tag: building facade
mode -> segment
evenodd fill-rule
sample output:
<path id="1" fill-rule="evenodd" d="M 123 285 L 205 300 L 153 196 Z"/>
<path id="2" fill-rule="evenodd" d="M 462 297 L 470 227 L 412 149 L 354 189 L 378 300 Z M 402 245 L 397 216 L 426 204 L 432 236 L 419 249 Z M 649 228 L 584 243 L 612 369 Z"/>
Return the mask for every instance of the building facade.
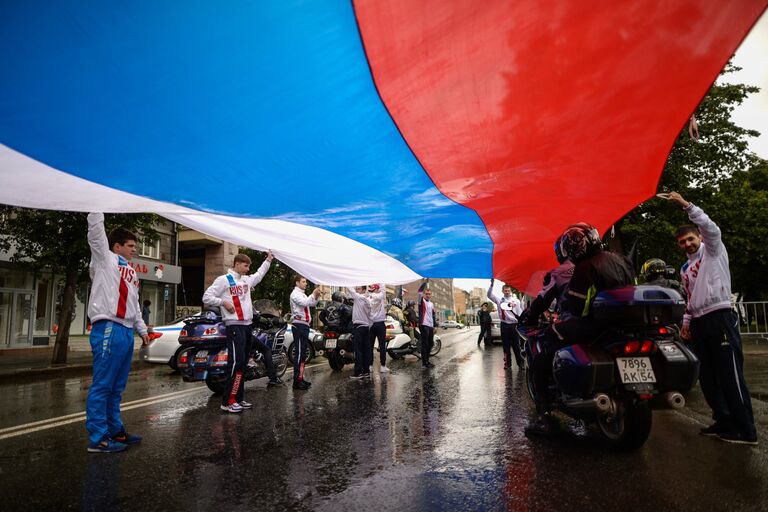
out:
<path id="1" fill-rule="evenodd" d="M 21 265 L 11 262 L 12 253 L 0 253 L 0 349 L 26 348 L 52 345 L 52 338 L 58 331 L 58 320 L 64 286 L 64 277 L 47 272 L 34 273 Z M 160 238 L 153 244 L 139 244 L 137 255 L 130 263 L 140 277 L 140 301 L 151 300 L 150 324 L 163 324 L 173 319 L 175 314 L 176 285 L 181 280 L 181 268 L 176 265 L 176 225 L 169 221 L 164 221 L 155 226 Z M 90 332 L 90 324 L 87 317 L 87 305 L 90 292 L 90 283 L 80 284 L 76 292 L 72 322 L 70 328 L 70 335 L 84 335 Z"/>
<path id="2" fill-rule="evenodd" d="M 453 291 L 456 317 L 457 321 L 467 324 L 473 323 L 467 317 L 468 308 L 471 312 L 470 293 L 463 289 L 454 287 Z"/>

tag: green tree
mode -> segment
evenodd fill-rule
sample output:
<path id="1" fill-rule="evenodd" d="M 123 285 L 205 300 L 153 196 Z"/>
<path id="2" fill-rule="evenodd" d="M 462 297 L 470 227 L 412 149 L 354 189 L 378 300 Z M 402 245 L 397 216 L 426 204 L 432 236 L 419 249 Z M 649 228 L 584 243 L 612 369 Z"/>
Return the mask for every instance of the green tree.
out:
<path id="1" fill-rule="evenodd" d="M 759 88 L 742 84 L 715 83 L 695 111 L 699 127 L 700 138 L 697 142 L 690 137 L 687 124 L 681 131 L 668 157 L 659 185 L 659 191 L 678 191 L 687 199 L 702 207 L 723 230 L 724 241 L 731 257 L 731 269 L 734 276 L 734 290 L 745 290 L 743 279 L 735 276 L 748 275 L 749 262 L 761 261 L 760 249 L 753 243 L 746 243 L 746 233 L 750 228 L 750 218 L 758 218 L 766 208 L 765 202 L 760 205 L 760 194 L 747 197 L 746 189 L 755 186 L 760 187 L 760 178 L 765 162 L 748 150 L 749 137 L 759 136 L 759 132 L 737 126 L 730 117 L 733 111 L 749 94 L 758 92 Z M 660 199 L 652 199 L 636 207 L 617 223 L 617 239 L 612 246 L 625 249 L 637 244 L 637 265 L 652 257 L 662 258 L 669 264 L 680 266 L 686 256 L 674 245 L 673 234 L 677 226 L 689 223 L 687 215 L 675 205 Z M 740 69 L 728 64 L 721 74 L 726 75 Z M 745 208 L 756 209 L 746 214 Z M 750 177 L 751 173 L 756 177 L 757 183 Z"/>
<path id="2" fill-rule="evenodd" d="M 252 289 L 252 299 L 268 299 L 274 301 L 283 314 L 290 312 L 289 297 L 295 286 L 294 279 L 296 272 L 290 267 L 274 258 L 269 271 L 264 278 L 257 286 Z M 262 263 L 266 257 L 266 252 L 263 252 L 241 247 L 240 252 L 249 256 L 252 260 L 251 271 L 255 271 Z M 309 283 L 306 292 L 308 295 L 314 288 L 313 283 Z"/>
<path id="3" fill-rule="evenodd" d="M 87 282 L 89 278 L 88 266 L 90 259 L 90 250 L 87 239 L 86 213 L 27 209 L 0 205 L 0 249 L 12 253 L 12 261 L 38 274 L 45 271 L 64 276 L 63 294 L 57 320 L 58 326 L 52 359 L 53 365 L 66 363 L 69 335 L 75 298 L 78 285 Z M 106 216 L 105 224 L 107 231 L 119 226 L 141 234 L 141 241 L 152 242 L 158 238 L 153 226 L 160 218 L 150 214 L 112 214 Z"/>

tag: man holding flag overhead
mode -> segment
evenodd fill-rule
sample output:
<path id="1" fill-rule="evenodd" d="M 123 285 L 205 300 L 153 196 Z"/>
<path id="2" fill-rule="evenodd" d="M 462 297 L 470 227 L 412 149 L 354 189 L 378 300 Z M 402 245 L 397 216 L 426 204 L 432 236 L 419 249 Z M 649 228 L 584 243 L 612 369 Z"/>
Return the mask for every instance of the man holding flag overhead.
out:
<path id="1" fill-rule="evenodd" d="M 203 303 L 208 306 L 220 307 L 222 316 L 227 328 L 228 369 L 226 386 L 221 409 L 230 413 L 238 413 L 253 406 L 244 400 L 243 376 L 251 346 L 255 342 L 257 347 L 264 355 L 265 364 L 269 378 L 269 385 L 278 385 L 283 383 L 276 375 L 272 362 L 270 350 L 259 341 L 253 339 L 251 326 L 253 317 L 251 297 L 251 289 L 261 281 L 269 269 L 273 256 L 270 250 L 267 257 L 255 274 L 246 275 L 250 268 L 251 260 L 246 254 L 237 254 L 234 259 L 233 266 L 225 275 L 217 277 L 203 295 Z"/>

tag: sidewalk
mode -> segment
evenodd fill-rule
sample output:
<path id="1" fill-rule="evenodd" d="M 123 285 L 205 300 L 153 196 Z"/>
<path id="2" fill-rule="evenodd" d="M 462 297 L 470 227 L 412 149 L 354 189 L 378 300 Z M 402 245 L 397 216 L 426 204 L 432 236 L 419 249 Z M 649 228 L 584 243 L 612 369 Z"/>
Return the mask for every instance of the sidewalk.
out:
<path id="1" fill-rule="evenodd" d="M 31 349 L 5 350 L 0 350 L 0 381 L 17 378 L 36 378 L 40 379 L 60 377 L 64 375 L 88 373 L 92 370 L 92 357 L 90 344 L 87 336 L 74 336 L 69 339 L 68 348 L 67 363 L 62 365 L 52 365 L 51 361 L 53 350 L 53 345 L 45 347 Z M 142 346 L 140 337 L 134 337 L 134 350 L 133 365 L 134 369 L 142 364 L 138 358 L 138 349 Z"/>

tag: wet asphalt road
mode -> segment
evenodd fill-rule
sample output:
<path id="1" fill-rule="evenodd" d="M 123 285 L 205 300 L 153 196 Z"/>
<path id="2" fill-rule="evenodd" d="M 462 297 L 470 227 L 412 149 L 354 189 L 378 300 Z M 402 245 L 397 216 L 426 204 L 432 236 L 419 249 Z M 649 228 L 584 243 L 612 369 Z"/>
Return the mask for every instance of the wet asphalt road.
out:
<path id="1" fill-rule="evenodd" d="M 768 510 L 768 416 L 765 402 L 754 401 L 762 444 L 758 447 L 732 446 L 696 433 L 708 421 L 707 410 L 698 390 L 689 395 L 689 406 L 683 412 L 655 411 L 651 437 L 642 449 L 626 455 L 605 449 L 595 433 L 571 423 L 564 434 L 552 439 L 528 439 L 521 433 L 530 413 L 522 374 L 502 370 L 502 348 L 478 349 L 475 343 L 477 330 L 445 333 L 435 369 L 425 372 L 414 357 L 390 363 L 394 373 L 363 381 L 350 381 L 351 367 L 340 373 L 332 372 L 323 358 L 316 359 L 308 377 L 314 384 L 310 392 L 294 392 L 289 386 L 267 389 L 264 381 L 248 382 L 246 396 L 255 408 L 238 416 L 221 413 L 218 400 L 202 385 L 185 383 L 162 365 L 132 372 L 123 401 L 123 419 L 129 430 L 144 436 L 143 443 L 122 454 L 87 454 L 83 412 L 89 378 L 54 379 L 0 388 L 0 510 L 375 510 L 633 510 Z"/>

